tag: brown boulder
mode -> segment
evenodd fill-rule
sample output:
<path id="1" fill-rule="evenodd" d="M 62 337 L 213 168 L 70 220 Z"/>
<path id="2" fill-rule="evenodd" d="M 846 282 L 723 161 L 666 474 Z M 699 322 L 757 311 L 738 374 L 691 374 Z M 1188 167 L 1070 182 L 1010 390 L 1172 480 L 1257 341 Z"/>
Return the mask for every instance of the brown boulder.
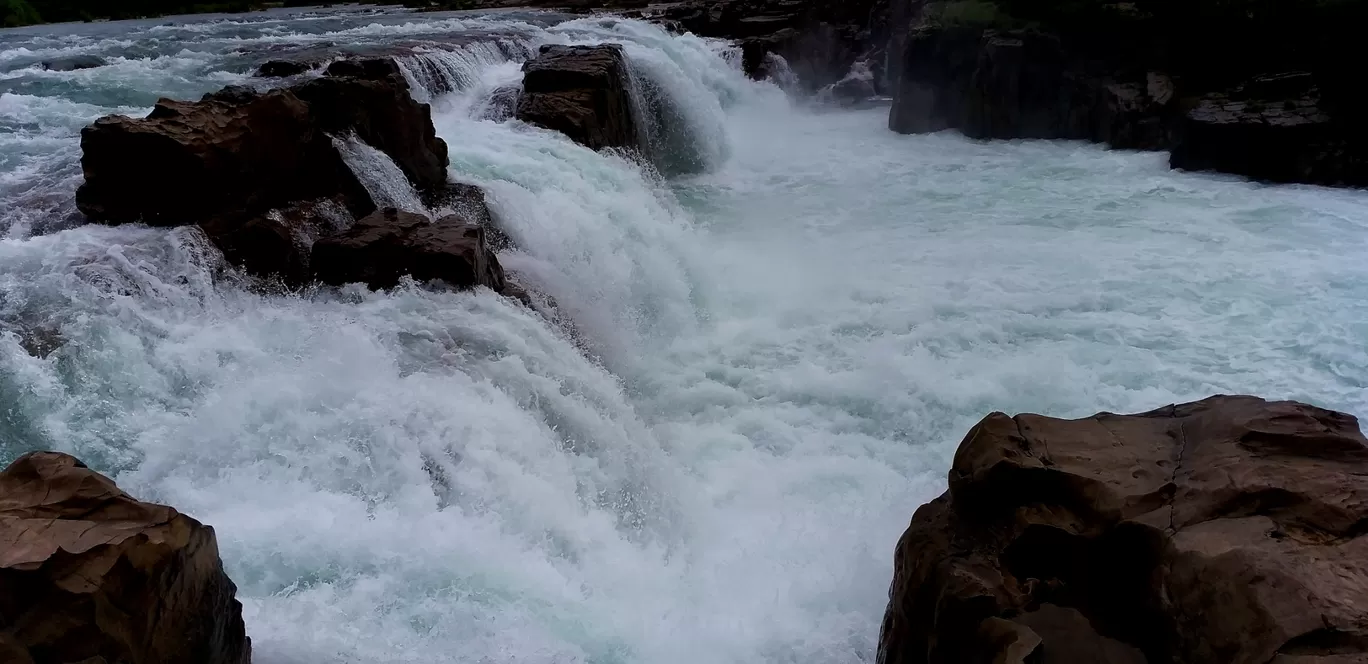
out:
<path id="1" fill-rule="evenodd" d="M 370 198 L 313 117 L 309 105 L 287 89 L 263 93 L 231 88 L 196 102 L 160 101 L 145 120 L 113 115 L 100 119 L 82 132 L 84 183 L 76 192 L 77 207 L 92 221 L 117 224 L 140 221 L 152 225 L 176 226 L 198 223 L 232 211 L 260 212 L 292 202 L 342 194 L 363 214 Z"/>
<path id="2" fill-rule="evenodd" d="M 367 216 L 342 233 L 319 240 L 313 245 L 311 261 L 315 279 L 330 284 L 364 283 L 375 289 L 392 288 L 405 274 L 419 281 L 439 280 L 461 289 L 485 286 L 502 293 L 506 284 L 504 273 L 495 254 L 487 244 L 485 227 L 453 215 L 432 221 L 421 215 L 388 208 Z"/>
<path id="3" fill-rule="evenodd" d="M 1292 402 L 1269 402 L 1253 397 L 1217 397 L 1137 415 L 1102 414 L 1072 422 L 1034 415 L 990 415 L 969 433 L 956 454 L 948 492 L 918 510 L 897 548 L 894 577 L 880 641 L 879 661 L 884 664 L 1013 662 L 1243 664 L 1368 661 L 1368 445 L 1354 417 Z"/>
<path id="4" fill-rule="evenodd" d="M 114 483 L 68 455 L 40 451 L 23 456 L 0 474 L 0 660 L 17 664 L 61 664 L 83 662 L 179 664 L 250 664 L 250 640 L 246 637 L 235 586 L 223 571 L 213 530 L 167 506 L 139 502 L 118 489 Z"/>
<path id="5" fill-rule="evenodd" d="M 517 103 L 516 117 L 525 122 L 561 132 L 577 142 L 592 149 L 617 148 L 639 150 L 643 148 L 635 111 L 637 102 L 633 98 L 627 63 L 622 47 L 616 44 L 591 46 L 546 45 L 541 47 L 539 56 L 524 64 L 523 92 Z"/>

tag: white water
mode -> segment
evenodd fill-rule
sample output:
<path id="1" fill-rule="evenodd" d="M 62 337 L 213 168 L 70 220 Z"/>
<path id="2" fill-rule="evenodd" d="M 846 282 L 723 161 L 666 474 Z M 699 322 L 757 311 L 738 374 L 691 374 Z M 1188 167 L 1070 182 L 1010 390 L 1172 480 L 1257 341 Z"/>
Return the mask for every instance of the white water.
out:
<path id="1" fill-rule="evenodd" d="M 193 231 L 86 227 L 33 237 L 70 205 L 76 130 L 91 116 L 179 89 L 176 51 L 139 61 L 151 86 L 118 102 L 101 89 L 29 87 L 0 97 L 3 218 L 17 220 L 0 243 L 0 324 L 15 330 L 55 329 L 67 343 L 45 360 L 28 355 L 16 334 L 0 332 L 0 456 L 43 447 L 74 452 L 140 497 L 168 502 L 216 527 L 227 569 L 238 584 L 258 664 L 501 662 L 628 664 L 871 662 L 895 542 L 916 506 L 940 491 L 953 445 L 991 409 L 1079 416 L 1101 410 L 1136 411 L 1219 392 L 1252 392 L 1368 414 L 1368 194 L 1312 188 L 1272 187 L 1165 171 L 1163 155 L 1119 153 L 1071 143 L 973 143 L 952 135 L 895 137 L 878 111 L 815 113 L 793 109 L 774 87 L 747 82 L 707 43 L 637 24 L 585 20 L 549 29 L 516 24 L 532 43 L 625 41 L 638 75 L 657 81 L 686 121 L 701 174 L 664 181 L 625 159 L 593 153 L 551 133 L 511 122 L 477 121 L 485 93 L 517 81 L 517 62 L 475 61 L 435 104 L 436 126 L 451 148 L 453 178 L 485 185 L 495 213 L 519 248 L 500 259 L 552 295 L 580 333 L 582 348 L 536 314 L 489 293 L 326 291 L 267 297 L 215 278 L 216 254 Z M 323 14 L 251 24 L 146 27 L 161 40 L 316 42 L 328 36 L 423 34 L 422 19 Z M 62 42 L 69 51 L 139 48 L 137 34 L 116 46 L 77 36 Z M 4 33 L 0 63 L 44 47 Z M 474 19 L 431 16 L 433 32 Z"/>

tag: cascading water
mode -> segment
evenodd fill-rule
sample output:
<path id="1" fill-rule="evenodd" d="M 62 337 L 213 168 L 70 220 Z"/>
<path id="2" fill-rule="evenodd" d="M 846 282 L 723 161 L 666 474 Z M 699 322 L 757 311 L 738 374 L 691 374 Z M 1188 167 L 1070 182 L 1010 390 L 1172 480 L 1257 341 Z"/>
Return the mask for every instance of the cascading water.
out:
<path id="1" fill-rule="evenodd" d="M 722 45 L 631 21 L 590 18 L 554 24 L 539 14 L 429 15 L 353 9 L 251 18 L 54 27 L 0 33 L 0 233 L 0 461 L 39 447 L 73 452 L 140 497 L 169 503 L 216 527 L 223 556 L 239 589 L 258 664 L 527 661 L 632 664 L 872 661 L 894 543 L 917 505 L 940 491 L 952 446 L 984 412 L 1031 410 L 1064 416 L 1140 410 L 1223 391 L 1296 398 L 1367 415 L 1368 197 L 1359 192 L 1265 186 L 1165 171 L 1163 158 L 1066 143 L 976 143 L 951 135 L 900 137 L 885 132 L 883 112 L 794 109 L 775 86 L 746 81 Z M 447 293 L 410 286 L 379 294 L 352 287 L 273 296 L 244 288 L 195 229 L 73 226 L 70 198 L 80 178 L 77 130 L 103 112 L 144 112 L 158 95 L 190 97 L 245 78 L 265 48 L 429 38 L 431 50 L 402 63 L 451 150 L 451 178 L 481 185 L 512 244 L 500 261 L 552 298 L 579 338 L 527 308 L 487 292 Z M 593 153 L 552 132 L 487 116 L 490 96 L 518 83 L 520 62 L 542 43 L 623 43 L 638 81 L 658 100 L 667 147 L 693 175 L 660 176 L 619 155 Z M 379 199 L 419 205 L 397 170 L 355 143 L 349 159 Z M 457 30 L 523 35 L 527 49 L 447 57 Z M 59 52 L 112 57 L 109 71 L 41 73 L 26 64 Z"/>

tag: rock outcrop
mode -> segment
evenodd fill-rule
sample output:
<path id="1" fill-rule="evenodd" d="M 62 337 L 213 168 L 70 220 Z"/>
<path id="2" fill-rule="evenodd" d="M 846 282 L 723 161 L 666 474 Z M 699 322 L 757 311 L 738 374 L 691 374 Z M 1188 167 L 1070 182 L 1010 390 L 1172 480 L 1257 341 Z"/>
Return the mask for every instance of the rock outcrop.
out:
<path id="1" fill-rule="evenodd" d="M 108 64 L 102 56 L 88 55 L 77 55 L 41 61 L 40 67 L 45 70 L 62 72 L 73 71 L 102 67 Z"/>
<path id="2" fill-rule="evenodd" d="M 264 78 L 285 78 L 299 75 L 314 70 L 318 64 L 299 60 L 269 60 L 258 67 L 254 72 L 254 76 Z"/>
<path id="3" fill-rule="evenodd" d="M 992 414 L 970 431 L 956 454 L 946 494 L 919 509 L 897 547 L 893 583 L 880 641 L 881 664 L 1145 664 L 1344 664 L 1368 661 L 1368 445 L 1354 417 L 1293 402 L 1269 402 L 1253 397 L 1215 397 L 1138 415 L 1101 414 L 1072 422 L 1034 415 Z"/>
<path id="4" fill-rule="evenodd" d="M 888 40 L 888 0 L 692 0 L 664 8 L 657 15 L 684 30 L 703 36 L 738 40 L 742 47 L 744 69 L 759 79 L 766 75 L 766 56 L 773 54 L 784 58 L 800 82 L 812 92 L 844 80 L 858 62 L 873 70 L 875 87 L 882 83 L 885 48 Z"/>
<path id="5" fill-rule="evenodd" d="M 358 221 L 345 232 L 319 240 L 312 247 L 312 268 L 317 280 L 331 284 L 364 283 L 375 289 L 393 288 L 404 275 L 419 281 L 439 280 L 457 288 L 487 287 L 502 293 L 506 287 L 505 275 L 496 257 L 489 247 L 484 226 L 453 215 L 432 222 L 424 216 L 387 208 Z"/>
<path id="6" fill-rule="evenodd" d="M 407 82 L 392 59 L 380 58 L 332 63 L 325 75 L 288 88 L 261 92 L 233 86 L 194 102 L 160 101 L 149 116 L 139 119 L 117 116 L 102 118 L 82 132 L 84 183 L 77 192 L 77 206 L 92 221 L 112 224 L 135 222 L 167 226 L 199 224 L 232 262 L 257 275 L 278 277 L 295 286 L 308 279 L 311 241 L 375 210 L 377 204 L 345 160 L 336 140 L 350 135 L 386 154 L 422 194 L 435 195 L 446 187 L 447 146 L 435 133 L 429 106 L 413 100 Z"/>
<path id="7" fill-rule="evenodd" d="M 643 146 L 626 58 L 620 45 L 606 44 L 593 46 L 548 45 L 541 47 L 539 55 L 524 64 L 523 91 L 517 102 L 516 117 L 522 121 L 564 133 L 576 142 L 596 150 L 607 148 L 641 150 Z"/>
<path id="8" fill-rule="evenodd" d="M 236 588 L 223 571 L 213 529 L 164 506 L 140 502 L 119 490 L 115 484 L 68 455 L 41 451 L 23 456 L 0 473 L 0 660 L 10 664 L 122 663 L 191 664 L 251 664 L 250 641 L 245 635 Z"/>
<path id="9" fill-rule="evenodd" d="M 1368 186 L 1368 134 L 1357 121 L 1368 107 L 1358 73 L 1344 64 L 1357 58 L 1351 27 L 1368 18 L 1368 5 L 1357 3 L 1166 2 L 1146 0 L 1131 3 L 1004 0 L 897 0 L 892 8 L 891 75 L 894 100 L 889 127 L 904 134 L 955 128 L 974 138 L 1055 138 L 1092 140 L 1127 149 L 1173 150 L 1175 168 L 1226 171 L 1268 181 Z"/>

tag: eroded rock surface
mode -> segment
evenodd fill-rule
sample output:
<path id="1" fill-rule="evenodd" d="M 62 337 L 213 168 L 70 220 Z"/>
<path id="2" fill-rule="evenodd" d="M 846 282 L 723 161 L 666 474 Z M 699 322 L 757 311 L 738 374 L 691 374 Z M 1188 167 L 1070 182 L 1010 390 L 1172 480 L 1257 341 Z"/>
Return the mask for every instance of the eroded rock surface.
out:
<path id="1" fill-rule="evenodd" d="M 616 44 L 590 46 L 545 45 L 538 56 L 524 64 L 523 92 L 517 102 L 516 116 L 520 120 L 566 134 L 573 140 L 592 149 L 615 148 L 641 150 L 642 146 L 626 59 L 621 46 Z"/>
<path id="2" fill-rule="evenodd" d="M 955 456 L 948 493 L 919 509 L 897 548 L 894 577 L 880 642 L 882 664 L 972 664 L 996 662 L 1243 664 L 1368 661 L 1368 444 L 1352 416 L 1291 402 L 1269 402 L 1253 397 L 1215 397 L 1138 415 L 1103 414 L 1074 421 L 1031 415 L 991 414 L 968 434 Z"/>
<path id="3" fill-rule="evenodd" d="M 420 215 L 387 208 L 358 221 L 345 232 L 319 240 L 312 246 L 312 268 L 317 279 L 325 283 L 337 285 L 360 282 L 377 289 L 395 287 L 404 275 L 420 281 L 438 280 L 457 288 L 487 287 L 503 293 L 506 284 L 504 272 L 486 239 L 485 226 L 454 214 L 434 221 Z"/>
<path id="4" fill-rule="evenodd" d="M 168 507 L 141 502 L 120 491 L 114 483 L 66 454 L 39 452 L 22 456 L 0 474 L 0 660 L 9 664 L 126 663 L 169 664 L 250 664 L 250 642 L 245 633 L 235 586 L 223 571 L 213 529 Z"/>

